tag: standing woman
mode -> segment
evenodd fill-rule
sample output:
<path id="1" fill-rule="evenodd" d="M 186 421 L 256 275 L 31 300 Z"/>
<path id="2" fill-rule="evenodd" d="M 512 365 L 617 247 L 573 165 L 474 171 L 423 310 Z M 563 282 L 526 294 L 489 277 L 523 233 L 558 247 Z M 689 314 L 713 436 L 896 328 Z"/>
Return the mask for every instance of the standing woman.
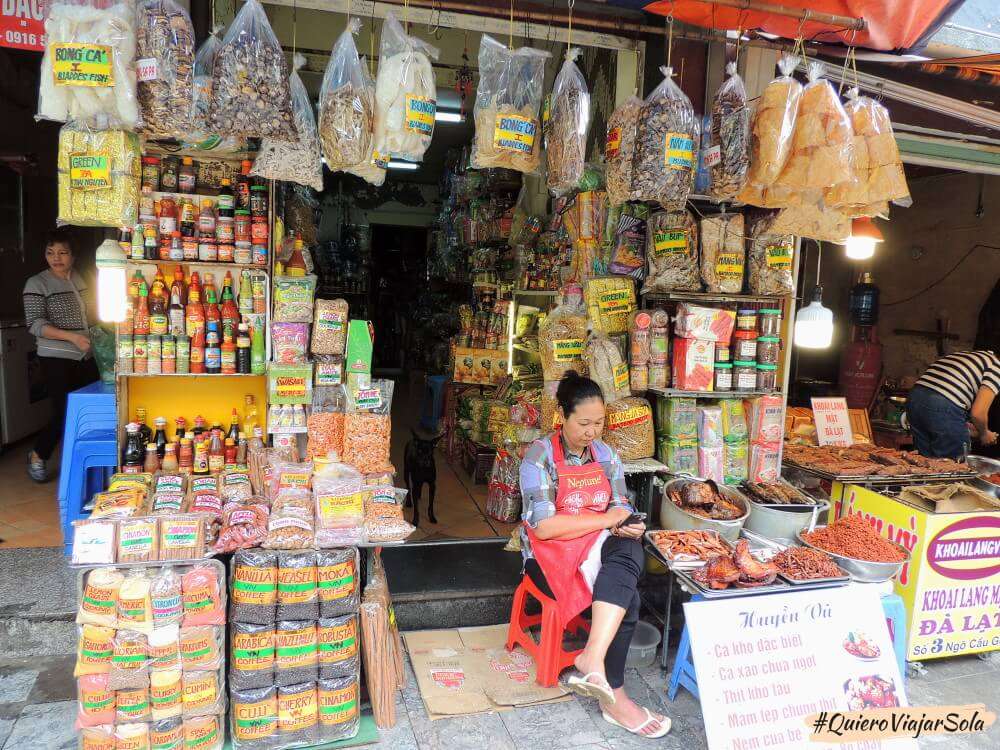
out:
<path id="1" fill-rule="evenodd" d="M 49 268 L 28 279 L 22 292 L 27 328 L 36 337 L 38 357 L 51 402 L 52 414 L 50 421 L 38 434 L 33 450 L 28 454 L 28 474 L 36 483 L 48 480 L 46 464 L 63 434 L 67 394 L 96 380 L 99 375 L 95 362 L 90 353 L 88 309 L 91 305 L 84 301 L 88 292 L 84 279 L 74 269 L 74 257 L 68 233 L 55 229 L 47 238 L 44 254 Z"/>
<path id="2" fill-rule="evenodd" d="M 592 618 L 587 644 L 574 663 L 583 676 L 569 678 L 569 687 L 579 694 L 600 700 L 604 720 L 650 740 L 662 737 L 670 730 L 671 720 L 636 704 L 624 693 L 625 660 L 639 614 L 638 580 L 645 560 L 640 540 L 646 526 L 640 521 L 624 525 L 634 511 L 625 494 L 624 468 L 615 451 L 599 439 L 604 426 L 605 406 L 599 385 L 569 370 L 559 384 L 556 396 L 563 425 L 549 436 L 536 441 L 528 448 L 520 468 L 520 484 L 524 505 L 522 540 L 525 572 L 542 592 L 552 597 L 566 622 L 591 606 Z M 586 562 L 587 569 L 600 568 L 590 584 L 579 568 Z"/>

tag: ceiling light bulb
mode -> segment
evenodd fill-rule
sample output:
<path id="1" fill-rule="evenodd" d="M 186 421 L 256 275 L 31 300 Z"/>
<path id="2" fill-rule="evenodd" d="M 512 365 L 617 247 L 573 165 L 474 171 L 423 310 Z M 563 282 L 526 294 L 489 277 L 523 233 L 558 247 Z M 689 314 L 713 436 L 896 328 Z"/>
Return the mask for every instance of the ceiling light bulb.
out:
<path id="1" fill-rule="evenodd" d="M 96 254 L 96 264 L 98 271 L 98 316 L 103 322 L 121 322 L 125 320 L 127 311 L 126 255 L 117 240 L 107 239 L 98 248 Z"/>
<path id="2" fill-rule="evenodd" d="M 874 256 L 876 244 L 883 241 L 883 234 L 869 217 L 862 217 L 852 220 L 851 234 L 845 243 L 846 257 L 853 260 L 867 260 Z"/>
<path id="3" fill-rule="evenodd" d="M 833 326 L 833 312 L 822 304 L 822 287 L 817 285 L 813 292 L 813 298 L 809 305 L 801 309 L 796 313 L 794 330 L 794 345 L 802 348 L 819 349 L 827 348 L 832 344 Z"/>

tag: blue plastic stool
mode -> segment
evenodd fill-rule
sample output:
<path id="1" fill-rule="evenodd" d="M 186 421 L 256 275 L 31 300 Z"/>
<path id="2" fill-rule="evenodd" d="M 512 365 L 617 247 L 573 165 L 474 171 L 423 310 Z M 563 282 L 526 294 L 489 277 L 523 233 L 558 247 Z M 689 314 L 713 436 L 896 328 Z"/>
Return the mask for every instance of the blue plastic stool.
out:
<path id="1" fill-rule="evenodd" d="M 421 428 L 431 433 L 437 433 L 438 424 L 443 408 L 444 389 L 448 380 L 448 376 L 428 376 L 426 380 L 426 384 L 421 409 L 421 416 L 419 422 Z"/>
<path id="2" fill-rule="evenodd" d="M 84 492 L 89 469 L 102 468 L 100 469 L 114 468 L 117 464 L 118 453 L 117 442 L 112 433 L 105 439 L 80 440 L 74 446 L 67 478 L 67 494 L 60 498 L 60 513 L 65 551 L 67 555 L 71 552 L 73 536 L 73 521 L 83 518 L 83 507 L 88 497 Z M 70 455 L 64 452 L 64 457 Z"/>
<path id="3" fill-rule="evenodd" d="M 697 676 L 691 655 L 690 640 L 687 626 L 685 623 L 668 687 L 668 698 L 673 702 L 680 687 L 684 687 L 700 700 L 697 683 Z M 893 594 L 881 596 L 881 601 L 890 633 L 902 680 L 906 680 L 905 646 L 906 642 L 906 630 L 905 607 L 900 596 Z M 691 601 L 699 601 L 705 599 L 701 594 L 692 595 Z"/>

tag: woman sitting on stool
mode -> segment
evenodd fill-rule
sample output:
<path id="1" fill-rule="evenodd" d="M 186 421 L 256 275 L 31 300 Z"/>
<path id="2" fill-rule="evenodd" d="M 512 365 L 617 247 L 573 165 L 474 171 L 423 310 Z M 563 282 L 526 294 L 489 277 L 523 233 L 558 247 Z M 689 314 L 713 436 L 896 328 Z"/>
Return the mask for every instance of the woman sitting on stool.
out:
<path id="1" fill-rule="evenodd" d="M 645 560 L 640 540 L 646 528 L 642 521 L 622 526 L 634 511 L 625 494 L 624 468 L 616 452 L 601 440 L 606 408 L 599 385 L 571 370 L 560 381 L 556 396 L 563 426 L 529 446 L 520 467 L 520 484 L 524 506 L 524 523 L 521 533 L 525 572 L 543 593 L 553 598 L 566 623 L 590 606 L 592 614 L 590 634 L 586 646 L 574 661 L 583 677 L 570 677 L 568 686 L 579 694 L 600 700 L 604 720 L 650 739 L 662 737 L 670 730 L 670 720 L 636 704 L 623 691 L 625 662 L 640 610 L 637 582 Z M 600 568 L 591 586 L 579 568 L 587 561 L 587 569 Z"/>

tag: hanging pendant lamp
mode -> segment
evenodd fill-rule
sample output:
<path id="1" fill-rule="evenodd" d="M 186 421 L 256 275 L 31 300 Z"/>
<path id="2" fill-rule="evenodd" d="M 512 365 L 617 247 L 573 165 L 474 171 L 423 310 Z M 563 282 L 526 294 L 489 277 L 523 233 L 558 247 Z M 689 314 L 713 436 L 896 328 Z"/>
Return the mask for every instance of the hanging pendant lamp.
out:
<path id="1" fill-rule="evenodd" d="M 831 345 L 833 333 L 833 312 L 822 304 L 822 287 L 820 283 L 820 263 L 822 248 L 821 243 L 817 242 L 817 258 L 816 283 L 812 291 L 810 303 L 797 311 L 795 318 L 794 335 L 793 339 L 794 345 L 801 348 L 816 349 L 825 349 Z"/>

